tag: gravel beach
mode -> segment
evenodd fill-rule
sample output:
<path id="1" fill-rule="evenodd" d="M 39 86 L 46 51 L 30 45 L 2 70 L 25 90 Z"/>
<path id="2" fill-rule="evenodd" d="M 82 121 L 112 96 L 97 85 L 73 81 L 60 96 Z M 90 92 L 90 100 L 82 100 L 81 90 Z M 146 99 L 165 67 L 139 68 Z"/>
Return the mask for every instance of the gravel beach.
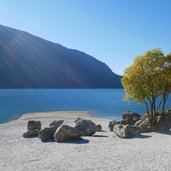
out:
<path id="1" fill-rule="evenodd" d="M 116 137 L 114 133 L 109 131 L 108 127 L 109 119 L 95 117 L 84 111 L 56 111 L 58 112 L 32 113 L 26 114 L 19 118 L 8 123 L 0 124 L 0 171 L 34 171 L 32 170 L 41 171 L 109 171 L 113 170 L 120 171 L 171 171 L 171 134 L 151 133 L 144 133 L 139 137 L 135 138 L 123 139 Z M 66 124 L 74 126 L 74 121 L 79 117 L 89 119 L 97 124 L 101 124 L 103 128 L 103 132 L 98 132 L 93 136 L 89 137 L 87 136 L 78 141 L 71 141 L 63 143 L 51 142 L 43 143 L 37 138 L 22 138 L 22 133 L 26 132 L 28 120 L 40 120 L 42 124 L 42 128 L 47 126 L 54 120 L 64 119 Z"/>

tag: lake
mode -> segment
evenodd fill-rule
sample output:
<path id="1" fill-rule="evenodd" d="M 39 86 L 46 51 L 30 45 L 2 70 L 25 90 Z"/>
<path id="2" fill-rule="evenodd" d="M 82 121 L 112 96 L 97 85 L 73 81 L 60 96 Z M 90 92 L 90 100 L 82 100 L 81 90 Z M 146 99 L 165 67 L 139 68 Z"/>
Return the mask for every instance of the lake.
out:
<path id="1" fill-rule="evenodd" d="M 121 117 L 122 113 L 128 111 L 128 110 L 136 112 L 142 114 L 146 111 L 144 105 L 140 105 L 131 103 L 130 104 L 122 100 L 124 95 L 124 89 L 4 89 L 0 89 L 0 123 L 8 121 L 29 112 L 42 112 L 46 111 L 67 110 L 83 110 L 88 111 L 94 115 L 113 119 L 117 119 Z"/>

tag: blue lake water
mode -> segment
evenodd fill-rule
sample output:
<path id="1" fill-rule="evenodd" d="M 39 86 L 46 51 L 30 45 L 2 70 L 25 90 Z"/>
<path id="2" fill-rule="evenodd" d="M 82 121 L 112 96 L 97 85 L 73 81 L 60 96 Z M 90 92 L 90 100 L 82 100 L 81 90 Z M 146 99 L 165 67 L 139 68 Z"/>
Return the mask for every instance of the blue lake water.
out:
<path id="1" fill-rule="evenodd" d="M 54 111 L 57 110 L 83 110 L 88 111 L 96 116 L 100 116 L 108 118 L 120 118 L 123 112 L 130 110 L 136 112 L 143 114 L 145 111 L 144 105 L 133 104 L 133 103 L 130 104 L 122 100 L 124 95 L 124 90 L 120 89 L 16 89 L 9 89 L 11 90 L 5 89 L 7 90 L 0 90 L 0 123 L 5 122 L 20 116 L 25 113 L 32 112 Z M 171 97 L 170 99 L 169 99 L 171 104 Z"/>

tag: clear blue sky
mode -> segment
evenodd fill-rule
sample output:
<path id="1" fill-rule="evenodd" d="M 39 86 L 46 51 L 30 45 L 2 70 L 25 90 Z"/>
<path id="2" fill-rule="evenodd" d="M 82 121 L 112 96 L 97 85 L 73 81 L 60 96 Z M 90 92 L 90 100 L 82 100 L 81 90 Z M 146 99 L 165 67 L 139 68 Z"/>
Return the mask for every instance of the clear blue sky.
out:
<path id="1" fill-rule="evenodd" d="M 54 42 L 59 43 L 69 48 L 76 49 L 83 51 L 106 63 L 116 74 L 123 74 L 124 69 L 132 63 L 135 56 L 143 54 L 145 51 L 156 48 L 161 48 L 166 53 L 171 52 L 171 0 L 0 0 L 0 24 L 27 31 L 33 34 Z"/>

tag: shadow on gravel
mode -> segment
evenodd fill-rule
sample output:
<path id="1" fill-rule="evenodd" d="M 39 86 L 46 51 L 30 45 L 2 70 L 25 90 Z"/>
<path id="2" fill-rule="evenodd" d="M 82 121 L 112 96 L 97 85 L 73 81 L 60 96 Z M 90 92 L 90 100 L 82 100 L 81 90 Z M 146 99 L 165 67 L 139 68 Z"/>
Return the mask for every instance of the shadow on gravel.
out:
<path id="1" fill-rule="evenodd" d="M 62 142 L 59 143 L 64 143 L 69 144 L 67 143 L 72 144 L 85 144 L 89 143 L 89 140 L 81 138 L 73 140 L 70 140 Z"/>
<path id="2" fill-rule="evenodd" d="M 92 137 L 107 137 L 109 136 L 103 135 L 92 135 Z"/>
<path id="3" fill-rule="evenodd" d="M 130 137 L 125 139 L 133 139 L 137 138 L 142 139 L 151 138 L 153 136 L 147 135 L 138 135 L 140 136 Z"/>
<path id="4" fill-rule="evenodd" d="M 54 140 L 48 140 L 44 141 L 41 142 L 45 143 L 54 143 L 56 141 Z"/>
<path id="5" fill-rule="evenodd" d="M 61 142 L 57 142 L 54 140 L 50 140 L 42 142 L 45 143 L 62 143 L 69 144 L 67 143 L 72 144 L 85 144 L 89 143 L 89 140 L 88 140 L 81 138 L 77 138 L 79 139 L 68 140 Z"/>
<path id="6" fill-rule="evenodd" d="M 156 133 L 164 134 L 169 135 L 171 135 L 171 131 L 156 131 Z"/>

